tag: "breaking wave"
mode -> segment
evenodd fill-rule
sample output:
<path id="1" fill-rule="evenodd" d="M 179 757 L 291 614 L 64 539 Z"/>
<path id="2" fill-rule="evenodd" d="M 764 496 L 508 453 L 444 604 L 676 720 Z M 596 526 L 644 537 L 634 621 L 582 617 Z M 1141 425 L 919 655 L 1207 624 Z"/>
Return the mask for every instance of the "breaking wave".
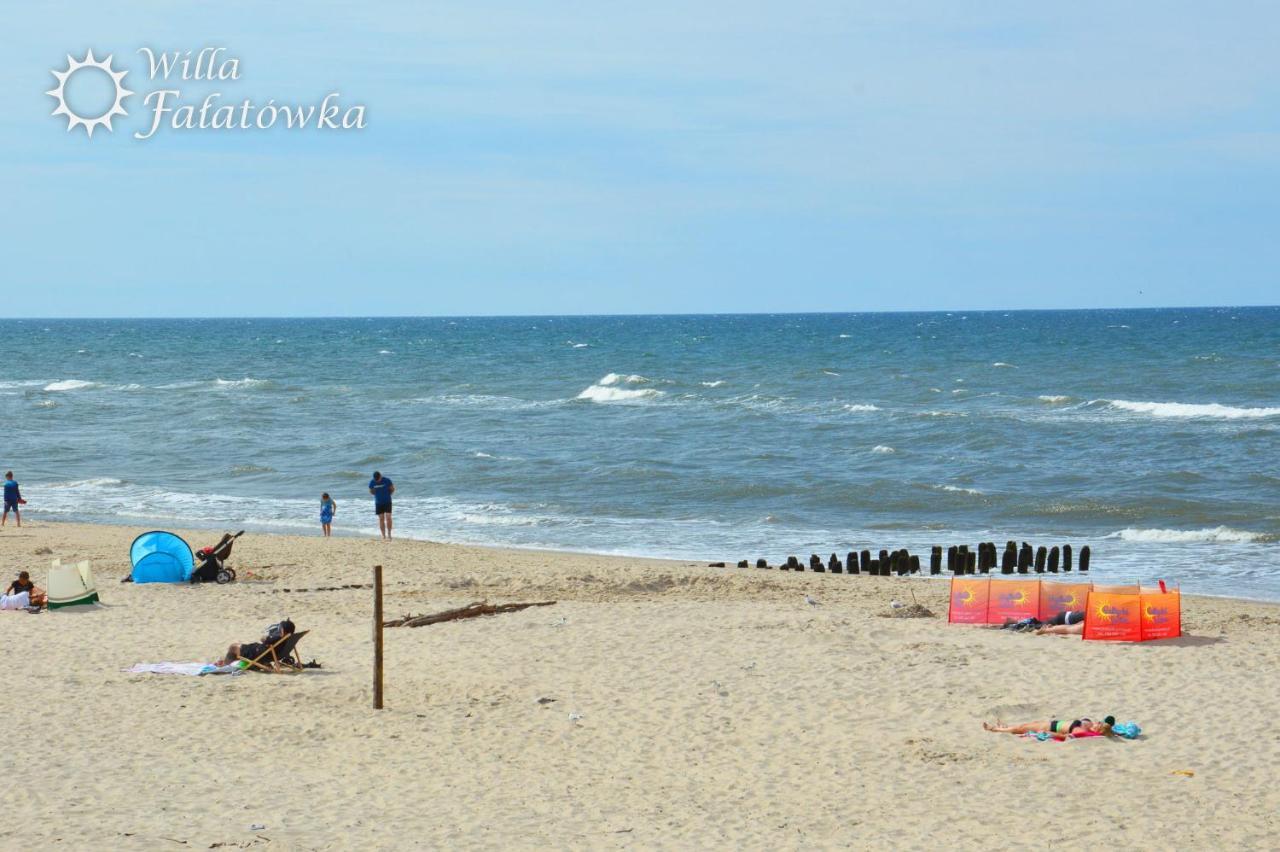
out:
<path id="1" fill-rule="evenodd" d="M 1272 538 L 1264 534 L 1218 526 L 1219 527 L 1194 530 L 1127 528 L 1112 534 L 1107 538 L 1115 538 L 1123 541 L 1157 543 L 1185 543 L 1202 542 L 1225 543 L 1255 543 L 1268 541 Z"/>
<path id="2" fill-rule="evenodd" d="M 661 397 L 664 393 L 653 388 L 637 389 L 630 389 L 613 387 L 596 384 L 584 389 L 576 398 L 598 403 L 621 402 L 632 402 Z"/>
<path id="3" fill-rule="evenodd" d="M 638 385 L 647 384 L 651 381 L 644 376 L 632 374 L 628 375 L 608 373 L 596 383 L 588 387 L 578 394 L 577 399 L 598 403 L 637 402 L 662 397 L 664 392 L 651 388 L 626 388 L 619 385 Z"/>
<path id="4" fill-rule="evenodd" d="M 1116 409 L 1136 413 L 1146 414 L 1160 418 L 1204 418 L 1227 419 L 1253 419 L 1280 416 L 1280 407 L 1238 407 L 1222 405 L 1217 403 L 1197 404 L 1170 402 L 1151 402 L 1120 400 L 1099 400 L 1099 402 Z"/>
<path id="5" fill-rule="evenodd" d="M 649 379 L 643 376 L 634 374 L 628 375 L 623 375 L 615 373 L 609 373 L 596 383 L 601 386 L 612 386 L 620 384 L 644 384 L 649 383 Z"/>
<path id="6" fill-rule="evenodd" d="M 71 391 L 91 388 L 96 386 L 95 382 L 80 380 L 63 380 L 49 383 L 42 389 L 47 392 L 58 392 Z"/>

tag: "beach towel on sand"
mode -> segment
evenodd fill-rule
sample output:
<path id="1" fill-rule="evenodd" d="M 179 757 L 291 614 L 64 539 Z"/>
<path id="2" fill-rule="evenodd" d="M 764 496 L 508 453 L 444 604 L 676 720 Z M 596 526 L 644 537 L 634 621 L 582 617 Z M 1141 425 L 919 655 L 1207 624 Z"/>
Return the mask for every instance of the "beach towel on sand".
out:
<path id="1" fill-rule="evenodd" d="M 178 675 L 199 676 L 211 674 L 240 674 L 245 666 L 239 662 L 223 666 L 216 666 L 211 664 L 195 662 L 159 662 L 157 663 L 140 663 L 122 671 L 129 673 L 174 674 Z"/>

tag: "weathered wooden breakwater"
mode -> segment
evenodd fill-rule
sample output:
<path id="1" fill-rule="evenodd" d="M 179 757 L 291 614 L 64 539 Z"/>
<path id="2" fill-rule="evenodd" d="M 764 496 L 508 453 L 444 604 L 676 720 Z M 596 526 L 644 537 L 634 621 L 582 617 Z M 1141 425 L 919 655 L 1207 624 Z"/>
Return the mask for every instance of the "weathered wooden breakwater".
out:
<path id="1" fill-rule="evenodd" d="M 965 544 L 947 546 L 935 545 L 930 549 L 927 570 L 929 575 L 961 575 L 988 574 L 995 570 L 1002 574 L 1088 572 L 1090 565 L 1090 546 L 1080 548 L 1078 562 L 1073 562 L 1073 549 L 1070 544 L 1034 547 L 1027 542 L 1008 540 L 1002 552 L 994 542 L 979 542 L 975 547 Z M 902 548 L 894 550 L 881 549 L 875 554 L 869 549 L 847 551 L 843 559 L 835 551 L 825 560 L 816 552 L 807 559 L 807 571 L 815 573 L 880 576 L 907 576 L 924 574 L 921 556 Z M 762 556 L 753 561 L 744 559 L 737 562 L 737 567 L 802 572 L 806 570 L 805 564 L 792 554 L 775 566 Z M 725 567 L 726 563 L 716 562 L 711 567 Z"/>

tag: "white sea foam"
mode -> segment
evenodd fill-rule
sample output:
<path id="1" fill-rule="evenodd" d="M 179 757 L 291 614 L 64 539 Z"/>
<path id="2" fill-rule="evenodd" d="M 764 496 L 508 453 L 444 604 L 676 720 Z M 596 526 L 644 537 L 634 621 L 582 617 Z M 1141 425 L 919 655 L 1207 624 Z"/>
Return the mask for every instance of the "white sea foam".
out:
<path id="1" fill-rule="evenodd" d="M 1158 543 L 1185 543 L 1200 542 L 1223 543 L 1239 543 L 1262 542 L 1268 539 L 1264 534 L 1218 526 L 1218 527 L 1193 530 L 1127 528 L 1112 534 L 1107 538 L 1116 538 L 1124 541 Z"/>
<path id="2" fill-rule="evenodd" d="M 826 375 L 839 377 L 841 374 L 837 372 L 829 370 L 823 369 L 822 372 Z"/>
<path id="3" fill-rule="evenodd" d="M 41 486 L 41 490 L 112 488 L 124 485 L 122 480 L 114 478 L 91 478 L 89 479 L 49 483 Z"/>
<path id="4" fill-rule="evenodd" d="M 566 400 L 532 400 L 506 396 L 483 394 L 443 394 L 427 397 L 414 398 L 404 401 L 408 403 L 448 406 L 459 406 L 485 408 L 501 410 L 521 410 L 565 404 Z"/>
<path id="5" fill-rule="evenodd" d="M 960 487 L 951 485 L 944 484 L 933 486 L 935 489 L 948 492 L 963 493 L 971 495 L 982 495 L 983 492 L 976 489 Z"/>
<path id="6" fill-rule="evenodd" d="M 1010 364 L 1005 362 L 994 362 L 991 366 L 998 368 L 1016 368 L 1015 365 Z"/>
<path id="7" fill-rule="evenodd" d="M 390 350 L 383 349 L 378 352 L 379 355 L 390 355 L 395 354 Z"/>
<path id="8" fill-rule="evenodd" d="M 609 373 L 598 381 L 597 385 L 606 387 L 616 385 L 620 383 L 631 384 L 642 384 L 647 383 L 651 380 L 643 376 L 634 374 L 628 375 L 623 375 L 615 373 Z"/>
<path id="9" fill-rule="evenodd" d="M 636 389 L 628 389 L 596 384 L 588 387 L 579 394 L 577 399 L 600 403 L 625 402 L 637 402 L 662 396 L 663 392 L 652 388 Z"/>
<path id="10" fill-rule="evenodd" d="M 600 403 L 639 402 L 664 396 L 664 392 L 651 388 L 625 388 L 618 385 L 642 385 L 651 382 L 648 378 L 635 374 L 626 375 L 615 373 L 609 373 L 577 395 L 577 399 Z"/>
<path id="11" fill-rule="evenodd" d="M 257 379 L 247 377 L 240 380 L 225 380 L 221 378 L 216 378 L 214 382 L 215 386 L 223 388 L 257 387 L 269 384 L 269 380 Z"/>
<path id="12" fill-rule="evenodd" d="M 1222 405 L 1217 403 L 1197 404 L 1170 402 L 1153 402 L 1118 400 L 1098 400 L 1113 408 L 1136 413 L 1146 414 L 1160 418 L 1204 418 L 1227 419 L 1254 419 L 1280 416 L 1280 407 L 1238 407 Z"/>
<path id="13" fill-rule="evenodd" d="M 897 451 L 892 447 L 884 445 L 877 445 L 872 448 L 872 452 L 882 454 L 891 454 Z"/>
<path id="14" fill-rule="evenodd" d="M 1055 404 L 1064 403 L 1070 400 L 1072 397 L 1065 395 L 1039 395 L 1038 400 L 1048 403 Z"/>
<path id="15" fill-rule="evenodd" d="M 52 382 L 45 386 L 43 390 L 49 392 L 59 392 L 79 390 L 93 387 L 97 384 L 91 381 L 77 380 L 72 379 Z"/>
<path id="16" fill-rule="evenodd" d="M 837 336 L 842 339 L 848 339 L 852 337 L 852 335 L 848 334 L 841 334 Z"/>
<path id="17" fill-rule="evenodd" d="M 702 386 L 710 388 L 714 388 L 722 386 L 725 384 L 725 380 L 716 380 L 714 381 L 705 381 L 701 382 Z"/>
<path id="18" fill-rule="evenodd" d="M 878 406 L 871 404 L 846 404 L 842 406 L 844 411 L 856 413 L 859 412 L 864 412 L 877 411 L 881 410 Z"/>
<path id="19" fill-rule="evenodd" d="M 52 408 L 57 406 L 57 403 L 53 400 L 43 400 L 36 403 L 36 407 L 47 408 Z"/>

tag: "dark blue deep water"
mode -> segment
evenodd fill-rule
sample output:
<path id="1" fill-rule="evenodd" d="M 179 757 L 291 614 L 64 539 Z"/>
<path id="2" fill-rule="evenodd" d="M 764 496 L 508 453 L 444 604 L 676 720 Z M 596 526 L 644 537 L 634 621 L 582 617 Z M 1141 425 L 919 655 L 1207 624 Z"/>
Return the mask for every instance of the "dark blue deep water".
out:
<path id="1" fill-rule="evenodd" d="M 735 559 L 994 540 L 1092 544 L 1097 576 L 1114 579 L 1167 577 L 1191 591 L 1280 599 L 1280 308 L 738 316 L 163 321 L 0 320 L 7 355 L 0 369 L 0 464 L 17 472 L 32 518 L 316 531 L 319 494 L 328 490 L 339 502 L 337 532 L 375 531 L 366 482 L 375 467 L 395 479 L 398 529 L 404 537 L 696 558 Z"/>

